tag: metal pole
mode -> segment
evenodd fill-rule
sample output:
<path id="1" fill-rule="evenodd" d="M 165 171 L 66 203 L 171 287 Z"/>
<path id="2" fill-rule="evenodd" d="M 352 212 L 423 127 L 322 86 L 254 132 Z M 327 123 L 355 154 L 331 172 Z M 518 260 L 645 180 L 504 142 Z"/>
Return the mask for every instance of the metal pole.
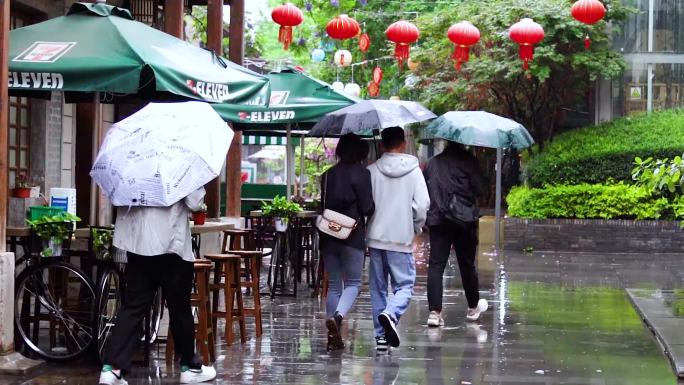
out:
<path id="1" fill-rule="evenodd" d="M 10 0 L 0 0 L 0 241 L 0 253 L 6 250 L 5 238 L 7 221 L 8 183 L 8 114 L 9 110 L 8 81 L 8 64 L 9 34 L 9 24 Z M 10 304 L 5 304 L 5 306 L 10 306 Z"/>
<path id="2" fill-rule="evenodd" d="M 305 166 L 305 157 L 304 153 L 305 149 L 305 135 L 302 135 L 300 141 L 300 171 L 299 186 L 298 195 L 303 197 L 304 196 L 303 191 L 303 186 Z"/>
<path id="3" fill-rule="evenodd" d="M 648 19 L 648 52 L 653 52 L 654 46 L 654 0 L 649 0 Z M 647 66 L 647 112 L 651 113 L 653 109 L 653 64 L 649 63 Z"/>
<path id="4" fill-rule="evenodd" d="M 502 163 L 503 151 L 501 148 L 497 148 L 496 171 L 496 177 L 495 210 L 495 250 L 498 252 L 501 248 L 500 230 L 501 212 L 501 201 L 502 179 Z"/>
<path id="5" fill-rule="evenodd" d="M 293 148 L 291 140 L 292 139 L 291 132 L 291 124 L 287 123 L 286 140 L 286 180 L 287 186 L 286 190 L 288 200 L 292 195 L 293 177 L 294 169 L 294 165 Z"/>

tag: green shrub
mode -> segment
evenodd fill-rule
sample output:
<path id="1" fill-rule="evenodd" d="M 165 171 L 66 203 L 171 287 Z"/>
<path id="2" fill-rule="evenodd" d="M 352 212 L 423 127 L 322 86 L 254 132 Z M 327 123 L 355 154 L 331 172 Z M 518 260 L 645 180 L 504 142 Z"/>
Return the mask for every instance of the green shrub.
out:
<path id="1" fill-rule="evenodd" d="M 671 216 L 672 208 L 667 199 L 662 197 L 654 197 L 647 188 L 619 183 L 611 185 L 591 184 L 548 186 L 542 188 L 516 187 L 507 196 L 508 214 L 513 217 L 543 219 L 548 218 L 612 219 L 657 219 Z"/>
<path id="2" fill-rule="evenodd" d="M 622 118 L 606 124 L 571 131 L 558 136 L 553 142 L 548 144 L 543 152 L 533 157 L 526 163 L 525 178 L 530 186 L 539 187 L 549 184 L 556 185 L 560 184 L 603 183 L 612 179 L 618 181 L 630 181 L 633 162 L 636 157 L 646 158 L 651 157 L 658 159 L 674 157 L 681 154 L 684 147 L 684 110 L 669 110 L 642 116 Z"/>

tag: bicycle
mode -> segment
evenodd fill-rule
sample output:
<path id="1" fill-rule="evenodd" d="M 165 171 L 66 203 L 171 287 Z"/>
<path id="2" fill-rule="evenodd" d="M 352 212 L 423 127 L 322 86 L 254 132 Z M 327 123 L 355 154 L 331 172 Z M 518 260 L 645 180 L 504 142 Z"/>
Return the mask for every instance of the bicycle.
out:
<path id="1" fill-rule="evenodd" d="M 70 242 L 73 231 L 73 221 L 37 225 L 31 230 L 29 252 L 17 262 L 27 264 L 16 280 L 15 291 L 15 324 L 19 349 L 53 361 L 64 361 L 78 357 L 88 351 L 95 340 L 95 324 L 94 320 L 96 297 L 94 285 L 89 277 L 77 266 L 65 261 L 64 258 L 69 256 Z M 65 235 L 62 243 L 46 242 L 38 236 L 44 229 L 40 226 L 61 226 L 60 231 Z"/>

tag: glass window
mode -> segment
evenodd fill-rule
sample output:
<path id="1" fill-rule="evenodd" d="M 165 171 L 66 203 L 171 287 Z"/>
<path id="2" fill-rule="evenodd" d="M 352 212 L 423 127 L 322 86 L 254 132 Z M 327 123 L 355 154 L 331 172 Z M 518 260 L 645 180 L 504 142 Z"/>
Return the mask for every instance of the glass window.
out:
<path id="1" fill-rule="evenodd" d="M 684 85 L 684 64 L 656 64 L 654 68 L 653 93 L 653 109 L 658 110 L 676 108 L 684 106 L 684 101 L 682 97 L 682 88 Z"/>
<path id="2" fill-rule="evenodd" d="M 244 145 L 242 151 L 243 156 L 242 163 L 243 170 L 254 170 L 248 173 L 247 183 L 266 184 L 282 185 L 286 184 L 286 170 L 285 166 L 286 158 L 286 146 L 282 145 L 253 145 Z"/>
<path id="3" fill-rule="evenodd" d="M 654 0 L 654 41 L 653 52 L 679 53 L 684 53 L 684 3 L 680 0 Z"/>
<path id="4" fill-rule="evenodd" d="M 629 63 L 621 79 L 614 81 L 614 87 L 613 91 L 614 99 L 614 112 L 616 116 L 623 116 L 647 111 L 648 90 L 647 87 L 647 65 L 639 63 Z"/>
<path id="5" fill-rule="evenodd" d="M 616 33 L 614 37 L 614 46 L 617 51 L 624 53 L 648 52 L 648 12 L 649 0 L 633 0 L 633 3 L 627 2 L 630 5 L 637 11 L 624 24 L 616 28 Z"/>

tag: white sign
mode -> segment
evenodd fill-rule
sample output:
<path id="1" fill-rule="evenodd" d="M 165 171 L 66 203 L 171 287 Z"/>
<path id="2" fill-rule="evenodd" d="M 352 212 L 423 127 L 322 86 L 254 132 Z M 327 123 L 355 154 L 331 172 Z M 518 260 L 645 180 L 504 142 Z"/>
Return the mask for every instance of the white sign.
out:
<path id="1" fill-rule="evenodd" d="M 77 44 L 76 42 L 34 42 L 29 48 L 12 60 L 18 62 L 50 63 L 54 63 L 58 60 Z"/>

